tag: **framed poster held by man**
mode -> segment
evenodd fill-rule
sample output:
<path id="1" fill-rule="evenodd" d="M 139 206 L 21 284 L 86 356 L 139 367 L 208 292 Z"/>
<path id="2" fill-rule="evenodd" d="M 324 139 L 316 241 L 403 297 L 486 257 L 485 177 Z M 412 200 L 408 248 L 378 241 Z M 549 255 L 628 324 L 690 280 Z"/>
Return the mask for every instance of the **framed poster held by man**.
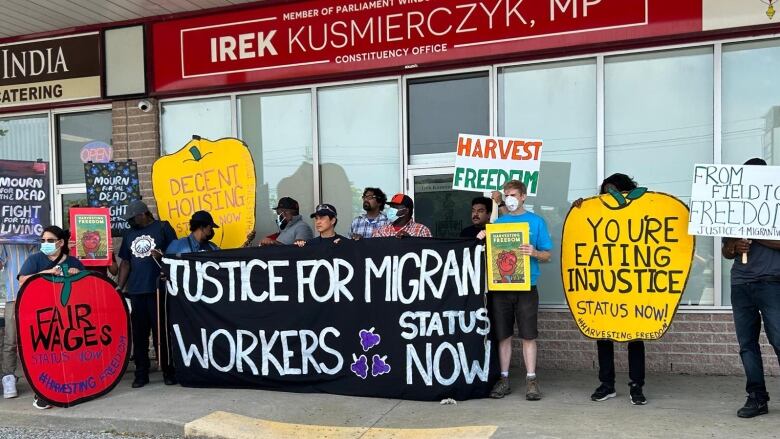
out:
<path id="1" fill-rule="evenodd" d="M 486 224 L 486 230 L 488 286 L 488 291 L 531 291 L 530 265 L 530 257 L 521 253 L 520 246 L 529 242 L 529 225 L 525 223 L 511 223 L 507 224 Z"/>
<path id="2" fill-rule="evenodd" d="M 70 242 L 75 245 L 75 256 L 86 266 L 110 266 L 113 254 L 108 250 L 111 246 L 112 239 L 111 234 L 110 212 L 109 208 L 80 208 L 72 207 L 69 212 L 70 217 L 71 233 Z"/>

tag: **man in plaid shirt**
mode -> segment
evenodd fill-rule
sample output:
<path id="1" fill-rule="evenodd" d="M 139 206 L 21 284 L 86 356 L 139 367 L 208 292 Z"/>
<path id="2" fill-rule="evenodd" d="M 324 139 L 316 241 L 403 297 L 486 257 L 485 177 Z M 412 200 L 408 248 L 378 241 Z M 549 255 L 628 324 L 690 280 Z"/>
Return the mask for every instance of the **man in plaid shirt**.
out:
<path id="1" fill-rule="evenodd" d="M 363 202 L 363 208 L 366 212 L 353 220 L 351 226 L 350 233 L 350 237 L 356 240 L 364 238 L 371 238 L 376 230 L 391 223 L 383 212 L 387 198 L 382 189 L 369 187 L 364 190 L 362 198 Z"/>
<path id="2" fill-rule="evenodd" d="M 424 225 L 414 222 L 412 219 L 414 208 L 413 200 L 409 197 L 401 193 L 397 193 L 388 203 L 389 207 L 386 212 L 386 216 L 391 223 L 378 229 L 373 233 L 373 237 L 397 237 L 399 238 L 407 236 L 418 237 L 432 237 L 430 230 Z"/>

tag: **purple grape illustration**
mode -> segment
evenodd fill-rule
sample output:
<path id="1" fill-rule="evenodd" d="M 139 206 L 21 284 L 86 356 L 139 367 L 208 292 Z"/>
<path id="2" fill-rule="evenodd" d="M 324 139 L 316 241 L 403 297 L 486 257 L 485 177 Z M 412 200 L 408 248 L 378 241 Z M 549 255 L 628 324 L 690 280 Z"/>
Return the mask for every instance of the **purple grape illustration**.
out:
<path id="1" fill-rule="evenodd" d="M 373 377 L 389 373 L 392 367 L 386 362 L 387 357 L 386 355 L 381 357 L 376 354 L 372 356 L 372 362 L 371 373 Z"/>
<path id="2" fill-rule="evenodd" d="M 372 327 L 368 330 L 360 330 L 359 334 L 361 342 L 361 345 L 364 351 L 365 352 L 369 351 L 372 347 L 377 346 L 381 341 L 381 336 L 378 334 L 374 334 L 375 327 Z"/>
<path id="3" fill-rule="evenodd" d="M 353 353 L 352 357 L 354 362 L 351 364 L 350 369 L 356 375 L 362 379 L 366 379 L 368 375 L 368 361 L 366 355 L 361 355 L 358 359 Z"/>

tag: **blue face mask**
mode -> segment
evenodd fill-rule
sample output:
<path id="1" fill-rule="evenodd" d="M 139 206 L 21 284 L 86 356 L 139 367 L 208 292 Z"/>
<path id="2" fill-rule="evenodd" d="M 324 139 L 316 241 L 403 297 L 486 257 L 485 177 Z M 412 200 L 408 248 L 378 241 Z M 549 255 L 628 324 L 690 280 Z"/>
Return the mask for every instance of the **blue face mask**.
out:
<path id="1" fill-rule="evenodd" d="M 48 256 L 51 255 L 56 252 L 57 248 L 56 247 L 56 243 L 53 243 L 45 242 L 40 244 L 40 248 L 41 252 Z"/>
<path id="2" fill-rule="evenodd" d="M 391 223 L 396 221 L 398 218 L 398 208 L 389 207 L 385 210 L 385 214 L 388 219 Z"/>

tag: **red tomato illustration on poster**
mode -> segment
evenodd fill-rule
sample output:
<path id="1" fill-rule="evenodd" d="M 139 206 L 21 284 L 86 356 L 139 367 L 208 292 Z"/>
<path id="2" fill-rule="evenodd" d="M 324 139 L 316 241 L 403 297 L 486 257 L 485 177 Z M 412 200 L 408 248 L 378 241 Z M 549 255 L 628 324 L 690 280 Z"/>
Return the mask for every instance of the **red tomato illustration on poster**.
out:
<path id="1" fill-rule="evenodd" d="M 16 311 L 19 353 L 25 375 L 34 392 L 56 406 L 67 407 L 99 397 L 109 392 L 119 381 L 125 372 L 128 362 L 130 324 L 125 300 L 115 289 L 115 284 L 102 274 L 86 271 L 71 276 L 35 275 L 26 282 L 18 294 Z"/>

